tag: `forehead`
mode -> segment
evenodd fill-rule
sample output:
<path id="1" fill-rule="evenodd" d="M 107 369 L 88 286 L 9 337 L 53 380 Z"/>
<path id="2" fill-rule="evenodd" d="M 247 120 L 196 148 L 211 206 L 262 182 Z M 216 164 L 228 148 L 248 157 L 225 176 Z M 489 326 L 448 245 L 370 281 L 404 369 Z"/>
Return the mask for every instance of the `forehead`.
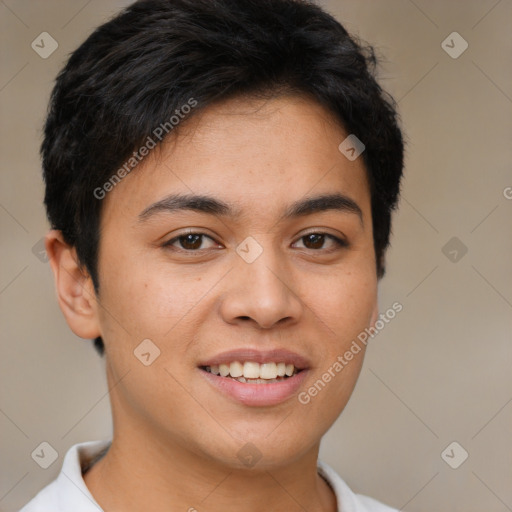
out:
<path id="1" fill-rule="evenodd" d="M 313 100 L 303 96 L 285 96 L 269 100 L 240 98 L 227 100 L 207 107 L 189 118 L 159 146 L 151 151 L 138 166 L 117 185 L 105 198 L 104 211 L 111 217 L 121 212 L 126 216 L 137 217 L 152 204 L 171 194 L 213 196 L 230 205 L 241 215 L 274 211 L 282 216 L 283 212 L 277 205 L 290 205 L 302 197 L 338 192 L 360 203 L 361 211 L 369 207 L 369 190 L 365 168 L 361 157 L 351 162 L 339 151 L 338 146 L 347 136 L 346 131 L 327 110 Z"/>

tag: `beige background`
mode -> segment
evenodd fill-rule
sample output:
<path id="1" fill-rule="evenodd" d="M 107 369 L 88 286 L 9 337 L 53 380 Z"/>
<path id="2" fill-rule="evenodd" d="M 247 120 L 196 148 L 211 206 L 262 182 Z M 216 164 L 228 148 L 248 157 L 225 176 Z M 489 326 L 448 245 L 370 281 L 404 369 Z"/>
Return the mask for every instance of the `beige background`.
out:
<path id="1" fill-rule="evenodd" d="M 324 0 L 323 4 L 350 30 L 376 46 L 386 59 L 381 69 L 381 82 L 397 98 L 408 142 L 405 179 L 400 210 L 395 219 L 393 245 L 388 255 L 388 272 L 380 287 L 381 312 L 398 300 L 405 309 L 371 342 L 365 366 L 350 404 L 323 441 L 321 457 L 337 469 L 356 491 L 368 494 L 406 511 L 512 511 L 512 199 L 512 142 L 512 1 Z M 73 443 L 110 437 L 111 423 L 103 363 L 89 343 L 76 338 L 67 327 L 56 302 L 50 268 L 32 253 L 47 228 L 42 202 L 43 193 L 38 152 L 43 118 L 53 79 L 66 57 L 92 31 L 128 1 L 2 0 L 0 6 L 2 44 L 0 48 L 1 165 L 0 222 L 2 236 L 0 286 L 2 338 L 0 422 L 1 436 L 0 511 L 16 510 L 58 474 L 65 452 Z M 44 440 L 58 451 L 59 459 L 45 471 L 35 464 L 30 454 Z M 32 51 L 31 42 L 45 30 L 57 40 L 60 47 L 46 60 Z M 440 453 L 455 440 L 470 454 L 457 470 L 446 465 Z M 455 30 L 469 43 L 467 51 L 453 60 L 440 45 Z M 441 251 L 453 236 L 467 247 L 467 253 L 455 263 Z"/>

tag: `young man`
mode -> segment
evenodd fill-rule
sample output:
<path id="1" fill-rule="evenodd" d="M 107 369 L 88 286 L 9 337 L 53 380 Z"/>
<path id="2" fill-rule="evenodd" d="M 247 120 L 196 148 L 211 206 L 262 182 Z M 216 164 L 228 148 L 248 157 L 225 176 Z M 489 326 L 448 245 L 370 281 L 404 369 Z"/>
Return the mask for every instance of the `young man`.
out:
<path id="1" fill-rule="evenodd" d="M 332 468 L 317 460 L 320 440 L 347 404 L 361 369 L 366 344 L 356 340 L 378 320 L 377 285 L 384 272 L 384 253 L 389 243 L 391 211 L 396 207 L 403 164 L 403 144 L 393 100 L 380 89 L 373 76 L 375 61 L 371 48 L 362 48 L 332 17 L 313 4 L 298 0 L 141 0 L 98 29 L 75 51 L 58 77 L 51 101 L 42 148 L 48 217 L 53 228 L 45 239 L 61 308 L 73 333 L 92 340 L 105 359 L 113 417 L 113 440 L 76 444 L 66 454 L 60 476 L 23 508 L 23 512 L 244 511 L 281 510 L 319 512 L 389 511 L 393 509 L 367 497 L 354 494 Z"/>

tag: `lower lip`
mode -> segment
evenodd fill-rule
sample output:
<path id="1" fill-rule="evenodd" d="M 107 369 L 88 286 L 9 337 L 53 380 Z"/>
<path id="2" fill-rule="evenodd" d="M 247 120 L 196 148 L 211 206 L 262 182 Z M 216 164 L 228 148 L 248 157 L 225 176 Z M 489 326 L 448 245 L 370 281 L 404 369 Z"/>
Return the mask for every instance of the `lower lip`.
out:
<path id="1" fill-rule="evenodd" d="M 307 370 L 302 370 L 293 376 L 278 382 L 263 384 L 257 384 L 243 383 L 229 377 L 222 377 L 203 370 L 199 369 L 202 375 L 218 390 L 239 402 L 248 406 L 270 406 L 279 404 L 287 400 L 295 395 L 306 377 Z"/>

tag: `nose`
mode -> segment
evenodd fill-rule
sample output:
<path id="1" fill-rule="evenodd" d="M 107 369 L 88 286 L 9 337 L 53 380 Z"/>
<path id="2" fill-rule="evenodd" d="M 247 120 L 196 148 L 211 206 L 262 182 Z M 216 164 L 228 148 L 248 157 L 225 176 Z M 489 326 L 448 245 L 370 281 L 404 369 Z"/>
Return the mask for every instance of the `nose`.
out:
<path id="1" fill-rule="evenodd" d="M 297 322 L 303 313 L 304 306 L 298 294 L 298 286 L 294 283 L 289 266 L 278 253 L 278 249 L 265 247 L 257 259 L 251 263 L 238 256 L 233 270 L 229 273 L 228 286 L 225 291 L 220 309 L 221 314 L 226 322 L 232 324 L 253 323 L 257 328 L 268 329 L 286 323 L 290 325 Z"/>

